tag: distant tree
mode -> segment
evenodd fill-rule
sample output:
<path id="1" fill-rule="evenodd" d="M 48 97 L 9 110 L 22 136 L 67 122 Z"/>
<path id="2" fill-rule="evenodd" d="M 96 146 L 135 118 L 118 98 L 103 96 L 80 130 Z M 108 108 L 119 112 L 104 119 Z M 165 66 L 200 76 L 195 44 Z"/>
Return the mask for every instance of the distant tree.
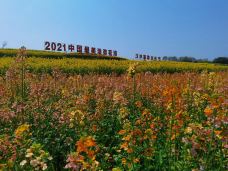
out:
<path id="1" fill-rule="evenodd" d="M 167 55 L 166 57 L 165 55 L 162 59 L 162 60 L 167 61 L 168 59 Z"/>
<path id="2" fill-rule="evenodd" d="M 197 59 L 196 62 L 200 62 L 207 63 L 209 62 L 207 58 L 203 58 L 205 59 Z"/>
<path id="3" fill-rule="evenodd" d="M 182 62 L 195 62 L 197 60 L 193 57 L 183 56 L 185 57 L 181 57 L 178 59 Z"/>
<path id="4" fill-rule="evenodd" d="M 176 56 L 172 56 L 167 58 L 169 59 L 167 60 L 172 61 L 178 61 L 178 58 Z"/>
<path id="5" fill-rule="evenodd" d="M 5 40 L 2 44 L 2 48 L 4 49 L 7 45 L 7 42 Z"/>
<path id="6" fill-rule="evenodd" d="M 214 63 L 227 64 L 228 64 L 228 57 L 217 57 L 219 58 L 215 58 L 213 61 Z"/>

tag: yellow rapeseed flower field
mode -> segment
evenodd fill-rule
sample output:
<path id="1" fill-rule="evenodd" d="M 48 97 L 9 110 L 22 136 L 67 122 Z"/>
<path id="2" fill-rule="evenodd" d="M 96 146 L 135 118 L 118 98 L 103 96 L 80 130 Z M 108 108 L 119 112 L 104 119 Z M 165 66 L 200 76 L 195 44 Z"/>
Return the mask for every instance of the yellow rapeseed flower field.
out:
<path id="1" fill-rule="evenodd" d="M 26 67 L 28 71 L 35 73 L 51 73 L 55 69 L 61 70 L 62 72 L 70 74 L 87 74 L 91 73 L 104 74 L 109 74 L 113 73 L 120 74 L 126 73 L 128 67 L 133 64 L 137 62 L 138 63 L 137 72 L 152 72 L 150 73 L 165 72 L 169 73 L 180 72 L 191 71 L 200 72 L 205 70 L 210 71 L 228 71 L 228 66 L 209 63 L 191 63 L 185 62 L 163 61 L 144 61 L 122 60 L 100 60 L 96 59 L 94 60 L 70 58 L 56 59 L 49 59 L 43 58 L 31 57 L 26 59 Z M 4 57 L 0 59 L 0 74 L 4 74 L 7 69 L 9 68 L 14 61 L 14 58 L 10 57 Z"/>

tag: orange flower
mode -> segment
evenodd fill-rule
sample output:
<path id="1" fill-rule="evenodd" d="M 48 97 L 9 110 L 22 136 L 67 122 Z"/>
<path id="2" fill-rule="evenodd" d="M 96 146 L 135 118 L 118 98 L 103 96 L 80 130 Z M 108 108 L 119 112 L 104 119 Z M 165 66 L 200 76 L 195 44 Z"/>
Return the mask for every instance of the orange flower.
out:
<path id="1" fill-rule="evenodd" d="M 151 139 L 155 140 L 157 137 L 156 135 L 153 135 L 152 134 Z"/>
<path id="2" fill-rule="evenodd" d="M 87 146 L 86 148 L 83 142 L 79 140 L 76 144 L 77 148 L 77 151 L 78 153 L 87 151 Z"/>
<path id="3" fill-rule="evenodd" d="M 219 104 L 215 103 L 213 103 L 212 106 L 213 109 L 215 109 L 219 108 Z"/>
<path id="4" fill-rule="evenodd" d="M 220 97 L 219 96 L 218 101 L 220 104 L 224 103 L 224 98 Z"/>
<path id="5" fill-rule="evenodd" d="M 220 134 L 223 132 L 218 130 L 213 132 L 215 133 L 215 134 L 220 140 L 222 137 Z"/>
<path id="6" fill-rule="evenodd" d="M 87 139 L 86 137 L 85 144 L 87 147 L 91 147 L 96 146 L 96 142 L 95 141 L 92 137 L 88 137 Z"/>
<path id="7" fill-rule="evenodd" d="M 204 111 L 205 115 L 209 117 L 211 116 L 213 112 L 210 108 L 206 108 Z"/>
<path id="8" fill-rule="evenodd" d="M 123 136 L 122 140 L 129 141 L 131 137 L 131 135 L 128 135 L 124 137 Z"/>
<path id="9" fill-rule="evenodd" d="M 92 160 L 94 158 L 95 160 L 95 151 L 91 150 L 88 151 L 88 155 Z"/>
<path id="10" fill-rule="evenodd" d="M 95 133 L 97 130 L 97 125 L 93 125 L 92 128 L 92 129 Z"/>
<path id="11" fill-rule="evenodd" d="M 151 148 L 147 148 L 146 150 L 145 148 L 144 155 L 147 156 L 152 156 L 153 153 L 153 149 Z"/>
<path id="12" fill-rule="evenodd" d="M 168 90 L 164 90 L 163 92 L 163 96 L 167 96 L 169 94 Z"/>
<path id="13" fill-rule="evenodd" d="M 171 138 L 171 140 L 172 140 L 176 139 L 176 135 L 174 133 Z"/>
<path id="14" fill-rule="evenodd" d="M 142 113 L 143 116 L 151 114 L 149 113 L 151 112 L 147 109 L 145 109 Z"/>
<path id="15" fill-rule="evenodd" d="M 214 131 L 216 135 L 220 135 L 222 131 Z"/>
<path id="16" fill-rule="evenodd" d="M 76 143 L 77 149 L 77 151 L 78 153 L 83 152 L 88 152 L 88 147 L 92 147 L 96 146 L 96 143 L 94 139 L 90 136 L 88 137 L 84 137 L 80 138 L 80 140 Z"/>
<path id="17" fill-rule="evenodd" d="M 141 108 L 142 106 L 142 102 L 140 101 L 136 101 L 135 103 L 136 107 Z"/>
<path id="18" fill-rule="evenodd" d="M 133 153 L 133 149 L 132 148 L 128 148 L 130 149 L 127 149 L 127 153 Z"/>
<path id="19" fill-rule="evenodd" d="M 123 144 L 122 143 L 120 148 L 126 150 L 128 149 L 128 144 L 129 143 L 125 142 Z"/>
<path id="20" fill-rule="evenodd" d="M 144 140 L 148 139 L 148 137 L 149 136 L 145 135 L 143 137 Z"/>
<path id="21" fill-rule="evenodd" d="M 135 163 L 139 163 L 140 160 L 137 158 L 136 158 L 132 161 Z"/>
<path id="22" fill-rule="evenodd" d="M 150 123 L 150 128 L 153 129 L 155 128 L 155 124 L 153 122 L 151 125 Z"/>
<path id="23" fill-rule="evenodd" d="M 135 131 L 134 129 L 133 135 L 142 135 L 142 131 L 140 129 L 136 129 Z"/>
<path id="24" fill-rule="evenodd" d="M 135 125 L 140 125 L 141 124 L 141 120 L 139 118 L 137 121 L 136 119 Z"/>
<path id="25" fill-rule="evenodd" d="M 117 133 L 120 135 L 122 135 L 126 133 L 126 130 L 121 130 Z"/>

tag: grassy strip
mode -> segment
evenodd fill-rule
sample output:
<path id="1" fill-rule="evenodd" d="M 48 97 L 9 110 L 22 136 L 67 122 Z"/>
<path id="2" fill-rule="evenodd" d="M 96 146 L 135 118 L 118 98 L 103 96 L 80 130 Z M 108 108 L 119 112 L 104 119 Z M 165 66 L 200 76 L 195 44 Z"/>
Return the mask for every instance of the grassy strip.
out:
<path id="1" fill-rule="evenodd" d="M 126 60 L 125 58 L 119 57 L 114 57 L 99 55 L 86 54 L 76 53 L 70 53 L 56 52 L 52 52 L 37 50 L 27 50 L 27 54 L 30 58 L 31 56 L 35 57 L 57 59 L 67 58 L 71 58 L 88 59 L 105 59 L 122 60 Z M 18 49 L 0 49 L 0 57 L 13 57 L 17 55 L 18 51 Z"/>

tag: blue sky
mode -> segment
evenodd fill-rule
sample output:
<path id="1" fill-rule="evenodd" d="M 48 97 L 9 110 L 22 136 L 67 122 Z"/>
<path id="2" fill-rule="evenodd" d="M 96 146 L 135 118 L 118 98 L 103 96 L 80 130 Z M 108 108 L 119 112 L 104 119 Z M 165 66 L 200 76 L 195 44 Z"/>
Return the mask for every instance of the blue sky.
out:
<path id="1" fill-rule="evenodd" d="M 228 56 L 228 0 L 0 0 L 0 43 L 7 40 L 8 44 L 7 47 L 12 48 L 17 48 L 23 45 L 30 49 L 43 49 L 45 40 L 60 42 L 86 45 L 101 48 L 114 49 L 118 50 L 119 55 L 130 58 L 134 57 L 135 53 L 139 53 L 157 56 L 192 56 L 198 58 L 207 58 L 212 59 L 219 56 Z"/>

